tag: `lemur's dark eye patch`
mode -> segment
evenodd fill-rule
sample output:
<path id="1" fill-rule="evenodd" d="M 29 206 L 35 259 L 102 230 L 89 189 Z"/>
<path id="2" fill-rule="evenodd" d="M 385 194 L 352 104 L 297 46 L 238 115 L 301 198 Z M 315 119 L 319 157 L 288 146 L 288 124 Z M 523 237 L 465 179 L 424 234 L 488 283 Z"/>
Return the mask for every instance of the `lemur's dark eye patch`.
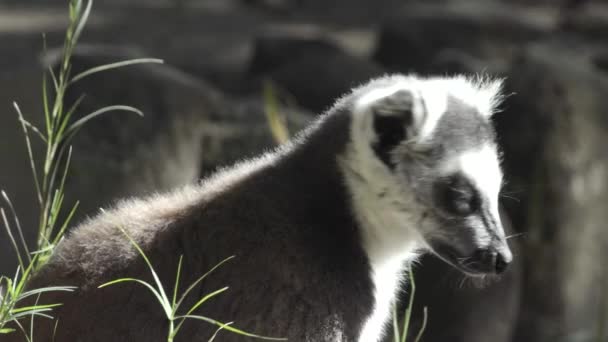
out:
<path id="1" fill-rule="evenodd" d="M 480 204 L 480 199 L 477 191 L 465 177 L 459 174 L 457 174 L 442 179 L 436 182 L 433 188 L 433 194 L 435 205 L 441 209 L 452 215 L 459 216 L 467 216 L 479 210 Z"/>

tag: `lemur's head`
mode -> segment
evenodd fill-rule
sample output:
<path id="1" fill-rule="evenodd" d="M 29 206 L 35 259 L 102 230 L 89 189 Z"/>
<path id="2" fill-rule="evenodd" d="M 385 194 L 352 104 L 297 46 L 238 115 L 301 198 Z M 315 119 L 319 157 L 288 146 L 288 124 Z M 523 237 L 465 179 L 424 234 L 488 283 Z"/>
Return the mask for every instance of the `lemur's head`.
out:
<path id="1" fill-rule="evenodd" d="M 475 80 L 462 77 L 420 79 L 412 76 L 395 76 L 376 80 L 355 91 L 353 99 L 354 112 L 353 127 L 355 133 L 353 145 L 358 155 L 369 161 L 359 172 L 359 177 L 374 185 L 351 185 L 368 187 L 375 199 L 367 198 L 367 202 L 382 202 L 381 208 L 369 209 L 383 212 L 374 214 L 368 211 L 367 219 L 376 231 L 367 234 L 367 239 L 372 240 L 389 231 L 387 238 L 401 230 L 414 231 L 417 240 L 439 257 L 467 274 L 478 275 L 503 272 L 513 257 L 506 241 L 498 210 L 498 198 L 502 180 L 502 176 L 494 131 L 490 119 L 500 99 L 501 81 Z"/>

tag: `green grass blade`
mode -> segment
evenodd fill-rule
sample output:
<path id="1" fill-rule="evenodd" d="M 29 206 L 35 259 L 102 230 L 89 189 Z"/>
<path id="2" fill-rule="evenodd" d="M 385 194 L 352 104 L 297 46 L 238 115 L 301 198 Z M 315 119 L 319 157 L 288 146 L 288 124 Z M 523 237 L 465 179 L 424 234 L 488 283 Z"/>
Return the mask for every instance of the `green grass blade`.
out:
<path id="1" fill-rule="evenodd" d="M 17 301 L 19 301 L 28 297 L 48 292 L 72 292 L 74 291 L 78 288 L 74 286 L 52 286 L 48 287 L 40 288 L 36 289 L 27 291 L 23 293 L 17 297 Z"/>
<path id="2" fill-rule="evenodd" d="M 52 244 L 50 244 L 45 247 L 41 249 L 31 252 L 31 255 L 35 256 L 39 254 L 43 254 L 47 252 L 48 252 L 54 248 L 54 245 Z"/>
<path id="3" fill-rule="evenodd" d="M 12 233 L 12 230 L 5 213 L 4 208 L 0 208 L 0 215 L 1 217 L 7 232 L 12 245 L 17 255 L 18 261 L 19 263 L 21 268 L 23 269 L 25 268 L 23 259 L 21 255 L 22 254 L 20 250 Z"/>
<path id="4" fill-rule="evenodd" d="M 23 274 L 18 279 L 17 275 L 20 270 L 19 267 L 18 269 L 15 276 L 14 280 L 15 280 L 13 293 L 18 294 L 23 292 L 28 279 L 30 275 L 34 264 L 38 258 L 39 257 L 35 256 L 32 259 L 32 263 L 29 264 L 28 267 L 22 270 Z"/>
<path id="5" fill-rule="evenodd" d="M 221 331 L 225 329 L 222 327 L 218 327 L 215 332 L 212 336 L 208 341 L 209 342 L 213 342 L 219 333 Z M 235 322 L 229 322 L 224 324 L 226 325 L 224 326 L 229 326 L 233 324 Z"/>
<path id="6" fill-rule="evenodd" d="M 157 299 L 163 308 L 168 318 L 172 318 L 172 314 L 171 309 L 166 307 L 165 300 L 159 292 L 151 285 L 146 282 L 139 279 L 131 278 L 121 278 L 108 282 L 107 282 L 98 286 L 99 289 L 109 286 L 121 283 L 129 282 L 133 282 L 138 283 L 144 286 L 150 290 L 154 295 Z"/>
<path id="7" fill-rule="evenodd" d="M 78 201 L 77 201 L 72 208 L 68 214 L 68 215 L 64 221 L 64 222 L 55 236 L 52 242 L 52 245 L 56 245 L 59 241 L 64 235 L 65 232 L 69 225 L 69 223 L 72 219 L 78 207 L 80 202 Z"/>
<path id="8" fill-rule="evenodd" d="M 22 307 L 11 310 L 11 312 L 15 314 L 27 312 L 38 312 L 47 311 L 47 309 L 51 309 L 63 305 L 61 304 L 43 304 L 41 305 L 37 305 Z"/>
<path id="9" fill-rule="evenodd" d="M 69 123 L 72 116 L 81 103 L 84 99 L 86 95 L 82 95 L 77 98 L 77 99 L 70 107 L 69 109 L 62 117 L 61 123 L 55 135 L 59 137 L 63 137 L 64 135 L 65 130 Z"/>
<path id="10" fill-rule="evenodd" d="M 55 93 L 56 98 L 59 90 L 59 85 L 55 72 L 52 68 L 52 66 L 49 66 L 47 70 L 51 78 L 54 87 Z"/>
<path id="11" fill-rule="evenodd" d="M 286 124 L 286 120 L 279 110 L 279 105 L 274 87 L 270 81 L 264 82 L 263 91 L 265 111 L 266 117 L 272 134 L 276 142 L 280 144 L 289 140 L 289 131 Z"/>
<path id="12" fill-rule="evenodd" d="M 73 47 L 75 45 L 80 37 L 83 30 L 88 20 L 92 6 L 93 1 L 92 0 L 88 0 L 82 13 L 80 13 L 80 8 L 77 9 L 77 25 L 73 35 L 73 37 L 71 41 Z"/>
<path id="13" fill-rule="evenodd" d="M 413 305 L 416 288 L 413 272 L 411 265 L 408 270 L 410 285 L 410 290 L 408 306 L 406 310 L 404 319 L 403 328 L 403 334 L 401 337 L 401 342 L 405 342 L 409 329 L 410 319 L 411 321 L 411 314 L 413 309 Z"/>
<path id="14" fill-rule="evenodd" d="M 394 332 L 393 338 L 394 342 L 399 342 L 401 341 L 399 327 L 398 323 L 397 306 L 397 302 L 395 301 L 392 306 L 392 310 L 393 328 L 393 334 Z"/>
<path id="15" fill-rule="evenodd" d="M 22 247 L 24 250 L 29 262 L 31 263 L 31 259 L 30 252 L 24 237 L 23 234 L 22 225 L 21 227 L 20 221 L 12 203 L 12 202 L 8 196 L 5 191 L 1 190 L 0 193 L 3 198 L 8 205 L 14 220 L 17 231 L 19 234 L 19 236 Z"/>
<path id="16" fill-rule="evenodd" d="M 25 119 L 24 118 L 22 123 L 25 124 L 26 128 L 30 129 L 33 132 L 44 142 L 46 143 L 47 141 L 46 137 L 45 137 L 39 129 L 31 123 Z"/>
<path id="17" fill-rule="evenodd" d="M 11 318 L 11 321 L 17 321 L 32 315 L 38 316 L 50 319 L 53 319 L 53 316 L 44 313 L 47 312 L 51 312 L 53 308 L 48 308 L 46 309 L 34 310 L 12 314 L 10 318 Z"/>
<path id="18" fill-rule="evenodd" d="M 108 106 L 95 111 L 85 116 L 74 123 L 66 130 L 66 136 L 73 132 L 77 130 L 90 120 L 98 116 L 111 111 L 122 111 L 131 112 L 141 116 L 144 114 L 139 110 L 133 107 L 122 105 L 114 105 L 112 106 Z"/>
<path id="19" fill-rule="evenodd" d="M 183 301 L 192 290 L 203 280 L 210 274 L 214 271 L 220 267 L 225 263 L 236 257 L 233 255 L 221 261 L 217 264 L 215 266 L 202 276 L 198 278 L 195 282 L 191 284 L 188 288 L 182 295 L 179 301 L 178 302 L 177 307 L 179 307 Z"/>
<path id="20" fill-rule="evenodd" d="M 418 333 L 414 341 L 415 342 L 419 342 L 421 339 L 426 329 L 428 316 L 428 311 L 426 305 L 423 309 L 423 321 Z"/>
<path id="21" fill-rule="evenodd" d="M 48 92 L 47 85 L 48 81 L 47 80 L 47 76 L 46 72 L 43 72 L 42 77 L 42 96 L 43 108 L 45 120 L 45 125 L 47 133 L 47 137 L 51 135 L 51 131 L 49 106 Z M 46 37 L 43 33 L 43 51 L 45 54 L 47 50 L 46 45 Z"/>
<path id="22" fill-rule="evenodd" d="M 172 300 L 172 306 L 174 311 L 177 309 L 176 306 L 177 293 L 179 288 L 179 281 L 181 272 L 183 257 L 183 255 L 180 255 L 180 256 L 177 269 L 175 282 L 174 284 L 174 288 Z"/>
<path id="23" fill-rule="evenodd" d="M 32 342 L 30 338 L 27 334 L 24 328 L 18 320 L 14 320 L 14 322 L 19 328 L 23 333 L 24 337 L 25 337 L 27 342 Z"/>
<path id="24" fill-rule="evenodd" d="M 13 101 L 13 105 L 18 115 L 18 118 L 21 124 L 25 139 L 27 151 L 31 169 L 33 176 L 39 202 L 42 206 L 42 197 L 41 188 L 38 179 L 38 174 L 35 163 L 32 150 L 31 143 L 28 132 L 23 115 L 17 103 Z"/>
<path id="25" fill-rule="evenodd" d="M 268 337 L 249 333 L 239 329 L 233 327 L 227 324 L 222 323 L 218 321 L 204 316 L 196 315 L 184 315 L 182 316 L 176 316 L 176 318 L 181 319 L 181 318 L 194 319 L 200 320 L 216 325 L 221 328 L 244 336 L 260 339 L 276 341 L 284 341 L 288 339 L 284 338 L 280 338 Z"/>
<path id="26" fill-rule="evenodd" d="M 170 312 L 173 310 L 170 306 L 170 302 L 164 290 L 164 288 L 150 261 L 139 245 L 135 242 L 127 232 L 123 228 L 119 227 L 119 228 L 128 239 L 132 245 L 136 248 L 139 253 L 143 258 L 148 266 L 155 282 L 158 292 L 162 298 L 161 303 L 166 312 Z M 172 317 L 169 314 L 168 317 Z"/>
<path id="27" fill-rule="evenodd" d="M 123 67 L 137 64 L 152 63 L 162 64 L 165 62 L 161 59 L 153 58 L 140 58 L 138 59 L 133 59 L 111 63 L 94 67 L 78 74 L 73 77 L 70 81 L 70 85 L 75 83 L 87 77 L 100 72 L 106 71 Z"/>
<path id="28" fill-rule="evenodd" d="M 226 291 L 230 287 L 225 287 L 208 294 L 202 298 L 195 304 L 191 307 L 187 314 L 188 316 L 192 313 L 208 300 Z"/>
<path id="29" fill-rule="evenodd" d="M 215 291 L 209 294 L 208 294 L 202 298 L 194 305 L 190 308 L 186 314 L 186 315 L 190 315 L 199 307 L 209 299 L 227 290 L 228 286 L 223 288 Z M 182 319 L 175 329 L 175 334 L 178 334 L 177 333 L 183 324 L 185 320 L 186 319 Z"/>
<path id="30" fill-rule="evenodd" d="M 62 178 L 58 188 L 61 193 L 64 193 L 65 184 L 69 168 L 71 162 L 72 152 L 72 146 L 70 145 L 68 149 L 68 154 L 65 162 L 64 167 Z"/>

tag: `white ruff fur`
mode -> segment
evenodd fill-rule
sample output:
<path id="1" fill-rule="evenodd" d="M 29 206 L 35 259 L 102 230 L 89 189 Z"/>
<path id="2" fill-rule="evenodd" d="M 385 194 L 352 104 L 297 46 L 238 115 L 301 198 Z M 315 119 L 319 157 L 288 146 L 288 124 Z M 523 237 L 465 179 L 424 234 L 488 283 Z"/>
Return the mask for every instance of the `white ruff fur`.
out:
<path id="1" fill-rule="evenodd" d="M 384 334 L 386 324 L 396 292 L 400 285 L 404 267 L 416 258 L 416 251 L 423 245 L 421 237 L 412 224 L 416 219 L 417 212 L 413 198 L 408 198 L 389 170 L 376 156 L 370 147 L 370 142 L 374 138 L 372 117 L 369 113 L 371 104 L 399 90 L 404 89 L 402 83 L 385 88 L 373 90 L 357 101 L 353 114 L 351 133 L 353 137 L 344 157 L 340 160 L 347 184 L 353 198 L 354 210 L 362 227 L 362 236 L 364 247 L 369 259 L 372 272 L 371 276 L 375 290 L 374 294 L 375 300 L 373 312 L 365 324 L 359 337 L 359 342 L 377 342 Z M 424 119 L 421 105 L 414 105 L 414 120 L 420 122 Z M 396 209 L 394 203 L 399 203 L 399 208 L 413 208 L 412 213 Z"/>
<path id="2" fill-rule="evenodd" d="M 371 268 L 371 277 L 375 287 L 373 312 L 368 318 L 359 337 L 358 342 L 374 342 L 382 339 L 396 293 L 401 284 L 404 269 L 417 257 L 417 252 L 426 246 L 416 226 L 422 212 L 412 195 L 399 183 L 391 172 L 377 157 L 371 148 L 375 135 L 373 128 L 372 106 L 378 101 L 400 90 L 408 90 L 413 96 L 412 112 L 413 116 L 412 132 L 407 135 L 413 134 L 419 144 L 431 136 L 438 122 L 447 109 L 448 96 L 453 96 L 475 107 L 485 116 L 493 114 L 495 104 L 499 101 L 496 94 L 500 88 L 500 82 L 473 81 L 462 77 L 434 79 L 421 79 L 414 77 L 396 77 L 376 88 L 372 88 L 355 100 L 351 128 L 351 141 L 340 161 L 348 187 L 353 198 L 354 211 L 362 228 L 363 246 L 368 256 Z M 491 200 L 496 200 L 502 177 L 498 165 L 495 149 L 488 147 L 461 156 L 454 164 L 470 176 Z M 498 204 L 493 202 L 492 209 L 498 218 Z"/>

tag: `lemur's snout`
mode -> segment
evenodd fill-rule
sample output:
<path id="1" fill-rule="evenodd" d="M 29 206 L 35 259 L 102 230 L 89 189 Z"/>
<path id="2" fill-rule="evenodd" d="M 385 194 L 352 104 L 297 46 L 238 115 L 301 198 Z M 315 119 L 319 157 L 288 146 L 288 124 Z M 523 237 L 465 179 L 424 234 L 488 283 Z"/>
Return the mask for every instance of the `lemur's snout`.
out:
<path id="1" fill-rule="evenodd" d="M 512 256 L 510 252 L 505 252 L 499 251 L 494 248 L 488 248 L 486 249 L 478 249 L 471 258 L 471 261 L 468 265 L 469 268 L 481 273 L 491 273 L 500 274 L 506 271 L 509 265 L 512 260 Z"/>

